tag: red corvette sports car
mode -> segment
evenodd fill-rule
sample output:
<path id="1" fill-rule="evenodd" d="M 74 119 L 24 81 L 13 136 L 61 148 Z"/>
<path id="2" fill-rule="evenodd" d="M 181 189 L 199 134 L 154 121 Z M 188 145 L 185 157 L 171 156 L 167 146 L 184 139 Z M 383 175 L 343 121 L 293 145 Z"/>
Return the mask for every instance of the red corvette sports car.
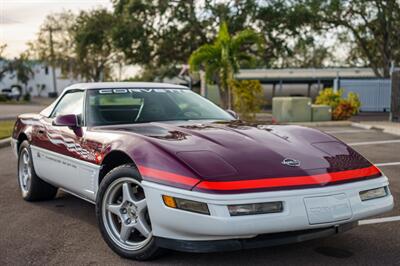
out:
<path id="1" fill-rule="evenodd" d="M 231 112 L 227 112 L 183 86 L 154 83 L 88 83 L 69 86 L 54 103 L 38 114 L 23 114 L 17 118 L 11 143 L 18 160 L 18 181 L 24 200 L 31 201 L 52 199 L 60 189 L 95 204 L 100 231 L 107 244 L 119 255 L 139 260 L 153 259 L 165 249 L 195 252 L 207 252 L 271 246 L 332 235 L 354 227 L 358 220 L 392 210 L 393 200 L 388 185 L 388 179 L 373 165 L 350 147 L 333 137 L 318 130 L 296 126 L 281 126 L 250 124 L 241 121 Z"/>

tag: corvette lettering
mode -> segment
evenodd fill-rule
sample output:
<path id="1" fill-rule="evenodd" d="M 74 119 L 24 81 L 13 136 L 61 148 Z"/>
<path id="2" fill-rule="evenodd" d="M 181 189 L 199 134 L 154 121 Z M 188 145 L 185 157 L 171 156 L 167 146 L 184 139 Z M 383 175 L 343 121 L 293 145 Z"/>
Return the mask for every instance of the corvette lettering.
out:
<path id="1" fill-rule="evenodd" d="M 190 92 L 189 90 L 175 89 L 159 89 L 155 88 L 149 89 L 145 89 L 139 88 L 141 89 L 102 89 L 98 90 L 98 93 L 101 94 L 119 94 L 136 93 L 140 92 L 149 93 L 154 93 L 152 92 L 159 93 L 185 93 Z"/>

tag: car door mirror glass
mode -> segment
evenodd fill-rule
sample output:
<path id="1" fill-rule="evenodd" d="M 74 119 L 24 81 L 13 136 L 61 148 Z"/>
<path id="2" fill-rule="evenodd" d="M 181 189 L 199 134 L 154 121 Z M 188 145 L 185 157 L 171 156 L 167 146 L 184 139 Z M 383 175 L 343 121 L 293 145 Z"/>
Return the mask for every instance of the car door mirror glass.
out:
<path id="1" fill-rule="evenodd" d="M 52 124 L 55 126 L 67 126 L 73 128 L 79 127 L 78 126 L 78 119 L 77 115 L 73 114 L 69 114 L 65 115 L 59 115 L 55 117 Z"/>

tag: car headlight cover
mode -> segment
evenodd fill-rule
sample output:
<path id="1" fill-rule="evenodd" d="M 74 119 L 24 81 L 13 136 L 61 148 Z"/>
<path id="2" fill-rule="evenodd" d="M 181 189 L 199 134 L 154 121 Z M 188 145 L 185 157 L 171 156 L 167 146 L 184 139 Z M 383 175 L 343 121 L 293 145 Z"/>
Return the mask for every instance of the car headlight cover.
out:
<path id="1" fill-rule="evenodd" d="M 384 197 L 388 195 L 388 191 L 387 191 L 386 187 L 381 187 L 379 188 L 378 188 L 362 191 L 358 194 L 360 194 L 361 201 L 365 201 L 378 198 Z"/>
<path id="2" fill-rule="evenodd" d="M 229 212 L 231 216 L 253 215 L 258 214 L 278 213 L 283 211 L 283 202 L 279 201 L 275 202 L 257 203 L 248 204 L 228 205 Z"/>

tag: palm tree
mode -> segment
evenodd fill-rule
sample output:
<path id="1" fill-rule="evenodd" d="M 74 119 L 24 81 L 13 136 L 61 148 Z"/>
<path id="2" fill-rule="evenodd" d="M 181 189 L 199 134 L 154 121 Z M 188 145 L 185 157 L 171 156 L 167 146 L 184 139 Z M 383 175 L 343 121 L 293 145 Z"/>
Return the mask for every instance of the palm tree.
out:
<path id="1" fill-rule="evenodd" d="M 253 49 L 256 46 L 260 50 L 262 39 L 257 33 L 250 29 L 244 30 L 232 36 L 230 34 L 228 30 L 228 26 L 225 22 L 220 25 L 219 33 L 212 44 L 205 44 L 192 53 L 189 59 L 189 64 L 192 71 L 204 70 L 206 75 L 206 79 L 214 82 L 218 85 L 222 107 L 232 109 L 231 84 L 234 79 L 234 74 L 239 71 L 240 66 L 247 65 L 252 65 L 256 60 Z"/>

